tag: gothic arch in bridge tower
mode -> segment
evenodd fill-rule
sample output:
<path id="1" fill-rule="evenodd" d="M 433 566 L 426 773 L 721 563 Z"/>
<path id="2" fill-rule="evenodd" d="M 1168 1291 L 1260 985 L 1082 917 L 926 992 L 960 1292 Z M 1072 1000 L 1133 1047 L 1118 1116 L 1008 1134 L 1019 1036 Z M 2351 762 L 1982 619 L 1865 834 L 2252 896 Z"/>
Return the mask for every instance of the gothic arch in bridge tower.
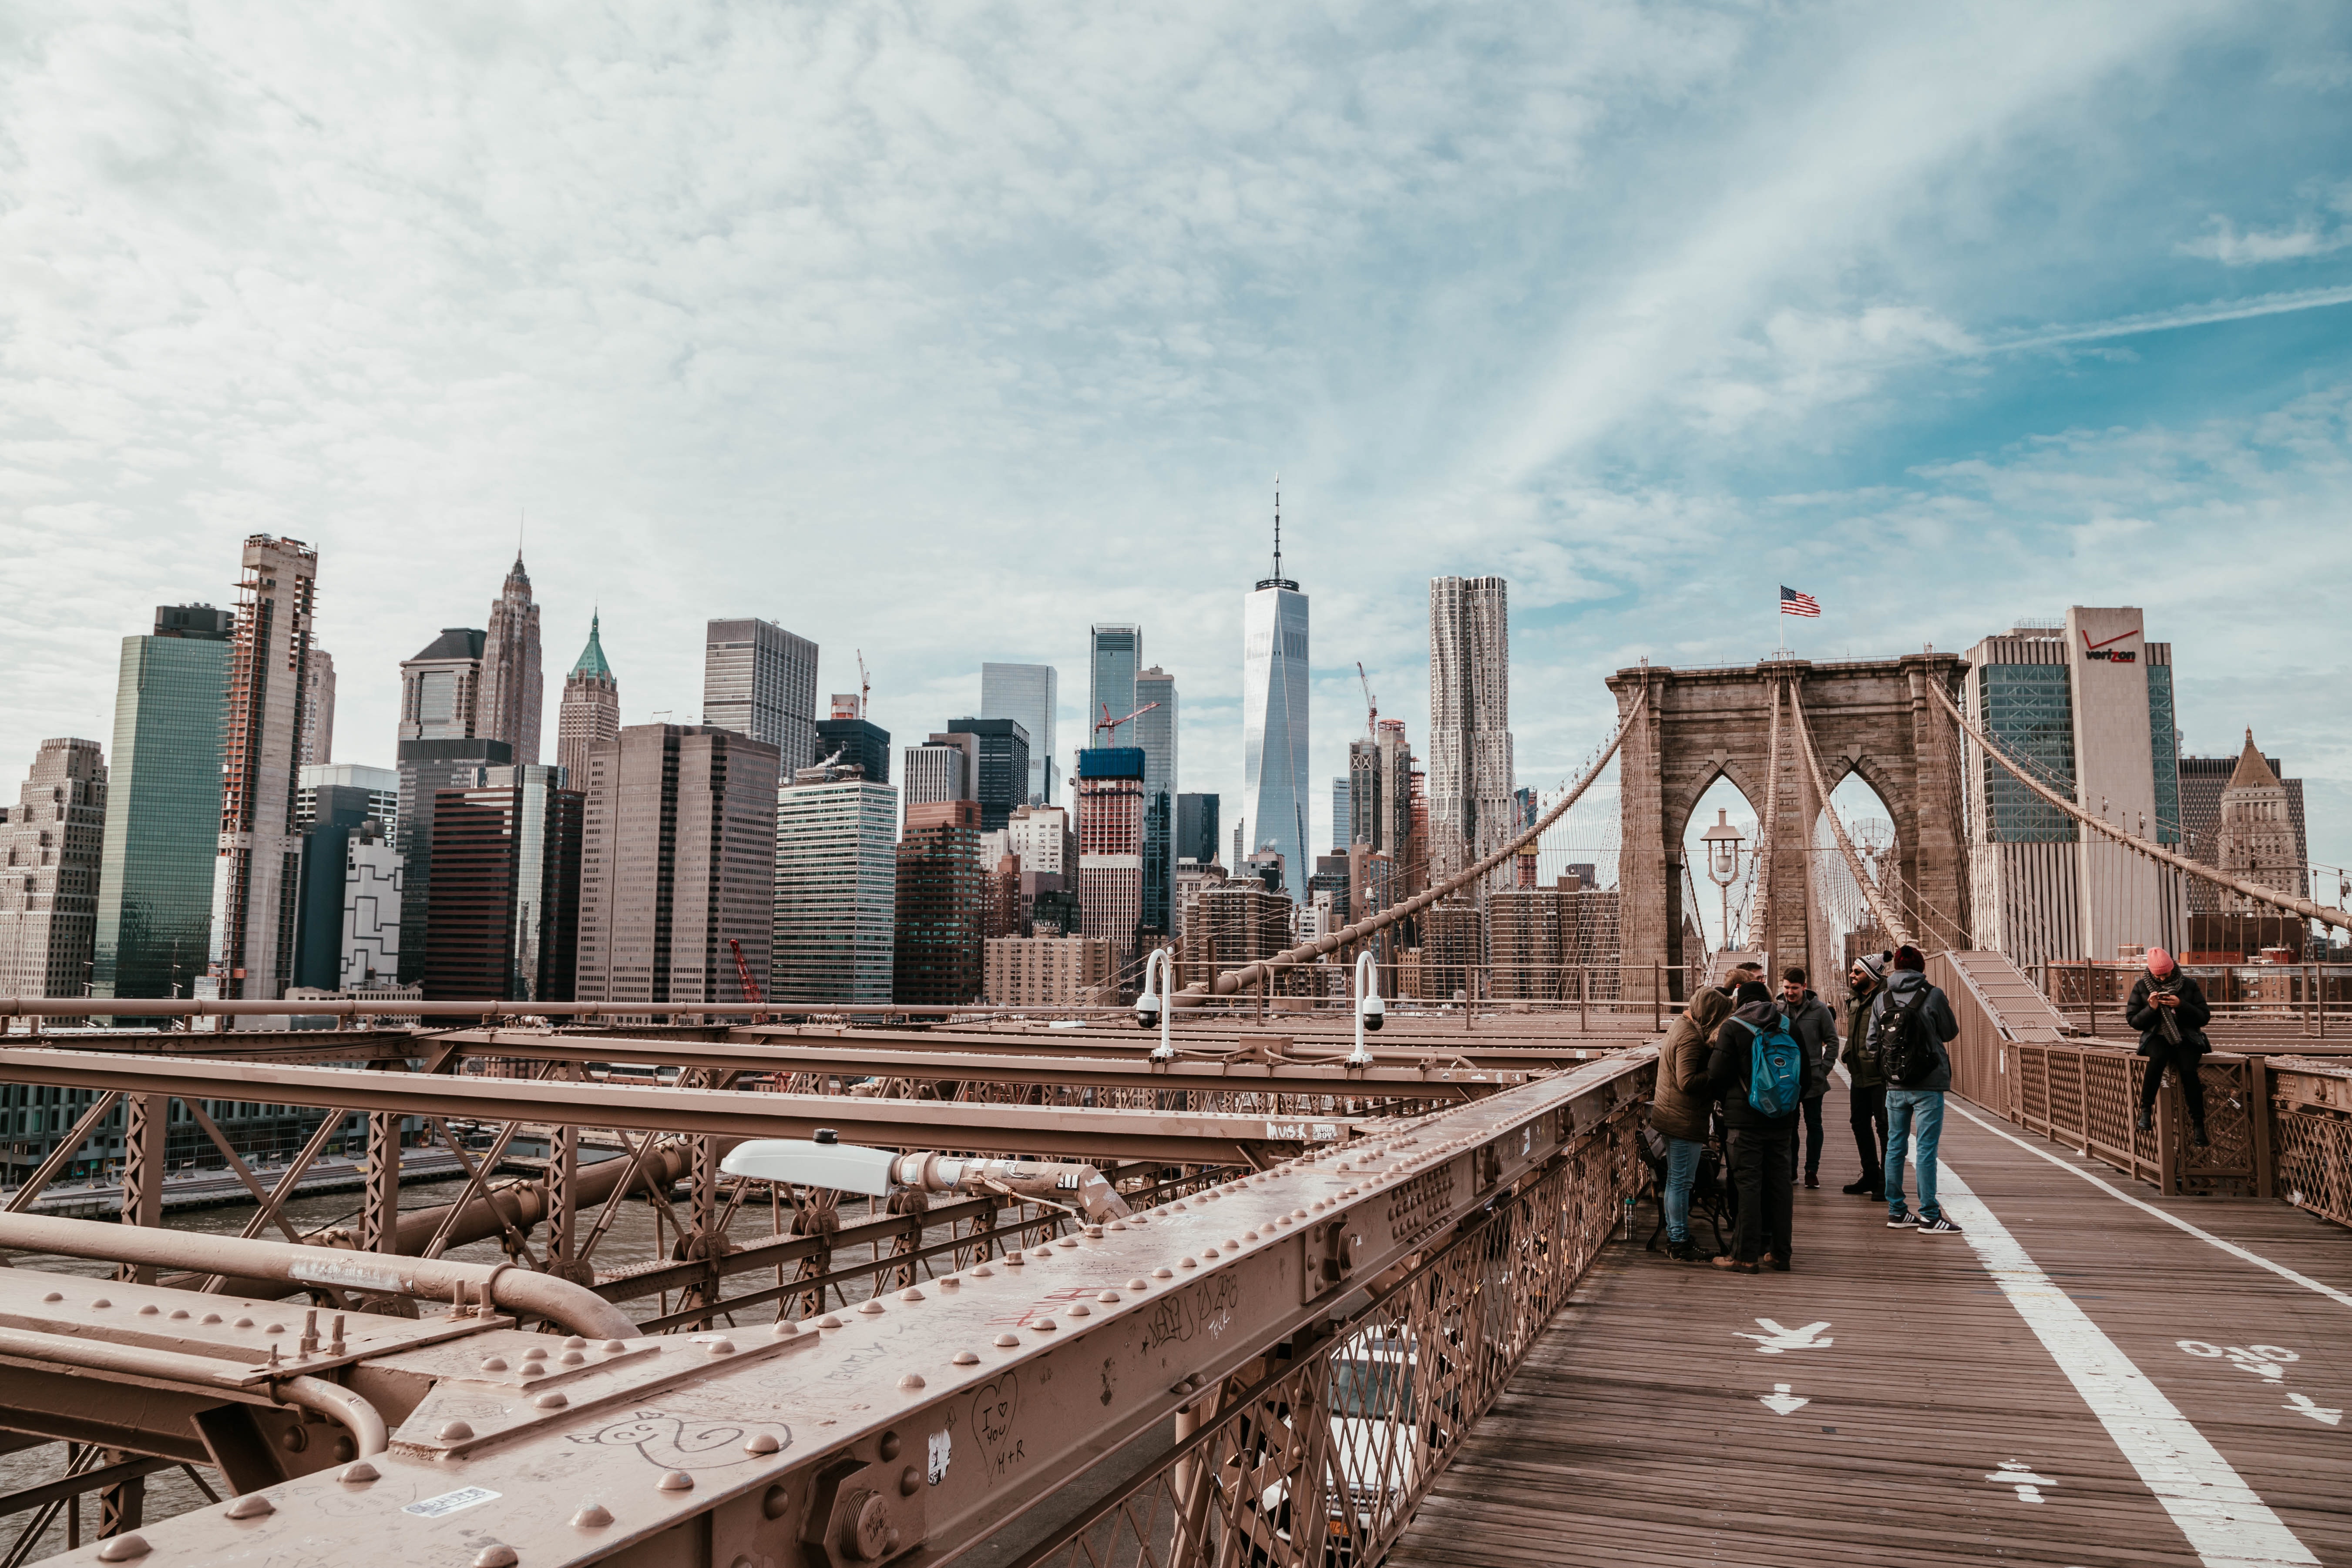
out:
<path id="1" fill-rule="evenodd" d="M 1896 866 L 1906 900 L 1947 912 L 1929 934 L 1906 903 L 1906 922 L 1937 947 L 1950 945 L 1953 919 L 1965 924 L 1959 736 L 1929 691 L 1930 681 L 1954 691 L 1967 663 L 1957 656 L 1929 652 L 1894 659 L 1826 663 L 1795 660 L 1686 671 L 1654 667 L 1622 668 L 1608 680 L 1622 719 L 1645 691 L 1648 700 L 1625 735 L 1621 756 L 1621 930 L 1628 994 L 1646 993 L 1648 970 L 1666 975 L 1672 998 L 1682 998 L 1685 963 L 1701 956 L 1684 953 L 1684 835 L 1690 813 L 1717 776 L 1729 777 L 1762 816 L 1769 791 L 1775 802 L 1768 876 L 1769 907 L 1757 920 L 1774 963 L 1800 963 L 1817 973 L 1841 955 L 1811 951 L 1823 941 L 1813 914 L 1807 851 L 1821 808 L 1798 742 L 1792 705 L 1780 702 L 1780 742 L 1777 770 L 1768 761 L 1775 687 L 1793 686 L 1801 701 L 1826 789 L 1856 772 L 1885 803 L 1894 825 Z"/>
<path id="2" fill-rule="evenodd" d="M 1895 827 L 1895 813 L 1885 798 L 1885 773 L 1867 759 L 1822 757 L 1821 761 L 1830 799 L 1815 804 L 1806 841 L 1811 847 L 1812 948 L 1823 973 L 1832 980 L 1845 967 L 1847 933 L 1858 930 L 1874 930 L 1874 918 L 1867 910 L 1836 845 L 1828 819 L 1834 810 L 1853 847 L 1867 864 L 1876 865 L 1888 895 L 1902 902 L 1907 896 L 1895 869 L 1902 864 L 1903 839 Z"/>

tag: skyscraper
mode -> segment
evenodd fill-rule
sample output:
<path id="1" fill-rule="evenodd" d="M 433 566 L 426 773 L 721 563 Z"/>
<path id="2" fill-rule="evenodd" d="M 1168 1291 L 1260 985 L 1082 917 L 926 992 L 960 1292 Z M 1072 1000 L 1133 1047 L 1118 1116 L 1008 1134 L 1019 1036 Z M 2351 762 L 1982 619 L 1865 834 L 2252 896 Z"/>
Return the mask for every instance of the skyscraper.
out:
<path id="1" fill-rule="evenodd" d="M 1140 747 L 1093 747 L 1078 752 L 1077 799 L 1079 853 L 1078 897 L 1085 935 L 1110 939 L 1120 955 L 1122 973 L 1136 949 L 1138 930 L 1142 921 L 1145 756 Z"/>
<path id="2" fill-rule="evenodd" d="M 881 1005 L 893 999 L 897 886 L 896 847 L 898 808 L 898 790 L 869 777 L 810 769 L 779 791 L 773 890 L 772 996 L 781 1002 Z"/>
<path id="3" fill-rule="evenodd" d="M 483 648 L 478 733 L 509 744 L 516 766 L 538 764 L 543 707 L 539 608 L 533 600 L 530 584 L 520 551 L 492 608 Z"/>
<path id="4" fill-rule="evenodd" d="M 1179 859 L 1191 859 L 1201 865 L 1216 864 L 1219 859 L 1219 817 L 1220 797 L 1217 794 L 1179 794 L 1174 853 Z"/>
<path id="5" fill-rule="evenodd" d="M 402 662 L 403 698 L 399 736 L 402 741 L 467 739 L 477 737 L 481 669 L 487 633 L 476 628 L 448 627 L 415 656 Z"/>
<path id="6" fill-rule="evenodd" d="M 601 615 L 592 614 L 592 632 L 581 656 L 567 676 L 560 703 L 556 763 L 566 770 L 569 787 L 579 788 L 585 778 L 588 752 L 594 747 L 617 736 L 621 723 L 616 681 L 601 646 Z"/>
<path id="7" fill-rule="evenodd" d="M 442 793 L 436 803 L 433 834 L 435 871 L 423 984 L 427 1000 L 572 1000 L 577 955 L 583 793 L 558 785 L 558 770 L 539 764 L 486 768 L 478 785 Z"/>
<path id="8" fill-rule="evenodd" d="M 1030 771 L 1026 804 L 1050 804 L 1055 797 L 1057 763 L 1055 743 L 1058 676 L 1052 666 L 983 662 L 981 716 L 1011 719 L 1021 723 L 1030 737 Z"/>
<path id="9" fill-rule="evenodd" d="M 1344 854 L 1350 841 L 1352 830 L 1352 815 L 1350 804 L 1350 778 L 1346 774 L 1334 776 L 1331 782 L 1331 836 L 1334 853 Z"/>
<path id="10" fill-rule="evenodd" d="M 1477 859 L 1507 843 L 1515 834 L 1514 756 L 1509 727 L 1507 583 L 1500 576 L 1433 578 L 1430 588 L 1431 721 L 1428 780 L 1430 836 L 1427 876 L 1432 886 L 1465 869 Z M 1510 886 L 1510 868 L 1499 868 L 1486 881 L 1492 889 Z"/>
<path id="11" fill-rule="evenodd" d="M 815 760 L 815 704 L 818 646 L 770 622 L 754 618 L 714 619 L 708 623 L 704 685 L 704 723 L 731 730 L 778 749 L 784 768 L 796 769 Z"/>
<path id="12" fill-rule="evenodd" d="M 635 1001 L 735 1002 L 742 998 L 729 939 L 738 941 L 755 977 L 771 970 L 779 758 L 776 747 L 720 726 L 630 725 L 589 754 L 582 855 L 577 1000 L 624 1003 Z"/>
<path id="13" fill-rule="evenodd" d="M 1031 736 L 1017 720 L 961 718 L 949 721 L 946 736 L 969 736 L 973 741 L 976 764 L 971 795 L 981 803 L 982 832 L 1002 830 L 1013 809 L 1026 805 L 1030 775 Z"/>
<path id="14" fill-rule="evenodd" d="M 366 808 L 362 816 L 375 817 L 389 832 L 396 827 L 399 816 L 399 773 L 394 770 L 350 763 L 306 764 L 298 774 L 295 825 L 297 832 L 306 834 L 320 821 L 319 802 L 323 792 L 331 786 L 359 791 Z"/>
<path id="15" fill-rule="evenodd" d="M 866 780 L 877 785 L 889 783 L 889 731 L 862 716 L 863 701 L 859 693 L 833 694 L 830 717 L 815 723 L 816 740 L 814 756 L 798 763 L 788 763 L 789 772 L 822 763 L 837 754 L 839 764 L 862 767 Z"/>
<path id="16" fill-rule="evenodd" d="M 158 606 L 153 635 L 126 637 L 122 642 L 97 910 L 93 995 L 127 998 L 187 996 L 209 958 L 213 879 L 221 827 L 222 744 L 234 616 L 207 605 Z"/>
<path id="17" fill-rule="evenodd" d="M 79 997 L 90 976 L 107 809 L 107 772 L 100 744 L 92 740 L 60 738 L 42 741 L 14 808 L 0 812 L 0 993 L 16 996 Z"/>
<path id="18" fill-rule="evenodd" d="M 1402 721 L 1382 720 L 1373 736 L 1350 742 L 1348 800 L 1349 825 L 1347 837 L 1350 844 L 1360 843 L 1402 863 L 1412 830 L 1412 758 Z"/>
<path id="19" fill-rule="evenodd" d="M 401 859 L 387 833 L 390 811 L 378 811 L 388 793 L 330 776 L 338 773 L 380 773 L 383 770 L 305 767 L 302 807 L 297 820 L 303 836 L 302 889 L 293 984 L 298 986 L 332 992 L 347 985 L 393 982 L 397 969 Z"/>
<path id="20" fill-rule="evenodd" d="M 1156 666 L 1139 673 L 1135 685 L 1138 708 L 1150 708 L 1134 721 L 1134 742 L 1145 755 L 1142 926 L 1164 933 L 1173 931 L 1173 881 L 1175 867 L 1175 804 L 1179 784 L 1179 699 L 1174 677 Z"/>
<path id="21" fill-rule="evenodd" d="M 1140 705 L 1136 700 L 1136 678 L 1140 668 L 1140 626 L 1123 623 L 1097 624 L 1090 628 L 1089 696 L 1086 720 L 1089 731 L 1085 743 L 1091 748 L 1136 745 L 1134 725 L 1123 722 L 1108 731 L 1095 729 L 1107 716 L 1113 721 L 1122 720 Z"/>
<path id="22" fill-rule="evenodd" d="M 309 692 L 299 762 L 307 767 L 331 763 L 335 709 L 336 679 L 333 659 L 326 651 L 313 647 L 310 656 Z"/>
<path id="23" fill-rule="evenodd" d="M 975 799 L 978 756 L 977 738 L 968 734 L 934 733 L 925 744 L 905 748 L 903 774 L 908 807 L 962 799 Z"/>
<path id="24" fill-rule="evenodd" d="M 954 1005 L 978 1000 L 982 989 L 986 887 L 979 853 L 979 806 L 977 801 L 963 799 L 908 805 L 906 837 L 898 844 L 893 1000 L 908 1005 Z"/>
<path id="25" fill-rule="evenodd" d="M 1286 893 L 1295 900 L 1305 896 L 1309 788 L 1309 600 L 1282 571 L 1278 491 L 1276 493 L 1273 574 L 1259 581 L 1244 605 L 1243 817 L 1255 837 L 1247 850 L 1270 848 L 1281 854 L 1286 871 Z"/>
<path id="26" fill-rule="evenodd" d="M 403 863 L 399 982 L 421 983 L 429 934 L 435 816 L 440 796 L 451 791 L 474 788 L 485 783 L 488 769 L 510 765 L 511 751 L 506 742 L 487 738 L 461 737 L 433 739 L 403 739 L 398 744 L 399 802 L 394 843 Z"/>
<path id="27" fill-rule="evenodd" d="M 215 868 L 208 990 L 225 999 L 276 999 L 290 981 L 299 894 L 299 841 L 293 822 L 300 744 L 308 712 L 309 660 L 315 599 L 316 552 L 300 542 L 254 534 L 245 542 L 238 605 L 230 652 L 218 853 Z"/>

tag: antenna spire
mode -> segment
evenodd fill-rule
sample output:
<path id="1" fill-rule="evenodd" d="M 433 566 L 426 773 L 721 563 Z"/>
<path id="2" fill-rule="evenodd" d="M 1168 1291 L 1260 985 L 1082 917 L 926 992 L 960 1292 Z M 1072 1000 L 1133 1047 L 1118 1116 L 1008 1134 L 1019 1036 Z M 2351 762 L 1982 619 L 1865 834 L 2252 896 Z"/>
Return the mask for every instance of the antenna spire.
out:
<path id="1" fill-rule="evenodd" d="M 1281 576 L 1280 500 L 1280 479 L 1277 474 L 1275 479 L 1273 576 L 1278 580 Z"/>

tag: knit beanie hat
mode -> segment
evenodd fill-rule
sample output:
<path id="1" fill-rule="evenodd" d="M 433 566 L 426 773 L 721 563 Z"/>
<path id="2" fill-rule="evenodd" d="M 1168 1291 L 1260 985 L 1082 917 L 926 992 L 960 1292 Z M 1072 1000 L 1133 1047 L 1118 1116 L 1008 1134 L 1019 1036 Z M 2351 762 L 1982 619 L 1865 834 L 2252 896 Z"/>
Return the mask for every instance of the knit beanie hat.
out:
<path id="1" fill-rule="evenodd" d="M 1883 981 L 1893 954 L 1886 952 L 1875 954 L 1864 954 L 1857 961 L 1861 967 L 1866 970 L 1874 980 Z"/>
<path id="2" fill-rule="evenodd" d="M 2168 951 L 2159 946 L 2152 946 L 2147 951 L 2146 961 L 2147 970 L 2152 975 L 2162 978 L 2170 974 L 2177 967 L 2175 961 Z"/>
<path id="3" fill-rule="evenodd" d="M 1916 947 L 1906 944 L 1897 949 L 1894 957 L 1894 966 L 1896 970 L 1924 973 L 1925 963 L 1924 957 Z"/>

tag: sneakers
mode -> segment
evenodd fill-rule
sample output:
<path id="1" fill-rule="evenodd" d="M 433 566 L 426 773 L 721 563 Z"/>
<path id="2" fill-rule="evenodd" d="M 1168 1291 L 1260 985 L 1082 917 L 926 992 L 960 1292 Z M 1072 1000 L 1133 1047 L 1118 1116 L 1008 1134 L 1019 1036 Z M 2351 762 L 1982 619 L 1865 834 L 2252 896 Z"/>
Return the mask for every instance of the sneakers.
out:
<path id="1" fill-rule="evenodd" d="M 1714 1268 L 1728 1271 L 1748 1274 L 1759 1274 L 1761 1267 L 1756 1262 L 1743 1262 L 1727 1254 L 1717 1256 L 1711 1260 Z"/>
<path id="2" fill-rule="evenodd" d="M 1803 1178 L 1803 1185 L 1809 1189 L 1818 1188 L 1819 1184 L 1818 1173 L 1808 1172 Z"/>
<path id="3" fill-rule="evenodd" d="M 1916 1228 L 1921 1222 L 1915 1216 L 1906 1212 L 1890 1216 L 1886 1223 L 1888 1228 Z"/>
<path id="4" fill-rule="evenodd" d="M 1916 1227 L 1918 1233 L 1924 1235 L 1960 1234 L 1962 1229 L 1944 1215 L 1939 1215 L 1931 1219 L 1924 1219 L 1918 1222 Z"/>
<path id="5" fill-rule="evenodd" d="M 2152 1116 L 2149 1110 L 2143 1108 L 2136 1114 L 2135 1126 L 2138 1131 L 2147 1132 L 2153 1131 Z"/>
<path id="6" fill-rule="evenodd" d="M 1669 1258 L 1679 1263 L 1689 1263 L 1701 1261 L 1701 1255 L 1692 1240 L 1685 1238 L 1679 1241 L 1671 1242 L 1666 1249 Z"/>
<path id="7" fill-rule="evenodd" d="M 1865 1179 L 1843 1186 L 1840 1191 L 1850 1195 L 1858 1195 L 1875 1192 L 1873 1184 Z M 1883 1200 L 1883 1192 L 1874 1194 Z"/>

